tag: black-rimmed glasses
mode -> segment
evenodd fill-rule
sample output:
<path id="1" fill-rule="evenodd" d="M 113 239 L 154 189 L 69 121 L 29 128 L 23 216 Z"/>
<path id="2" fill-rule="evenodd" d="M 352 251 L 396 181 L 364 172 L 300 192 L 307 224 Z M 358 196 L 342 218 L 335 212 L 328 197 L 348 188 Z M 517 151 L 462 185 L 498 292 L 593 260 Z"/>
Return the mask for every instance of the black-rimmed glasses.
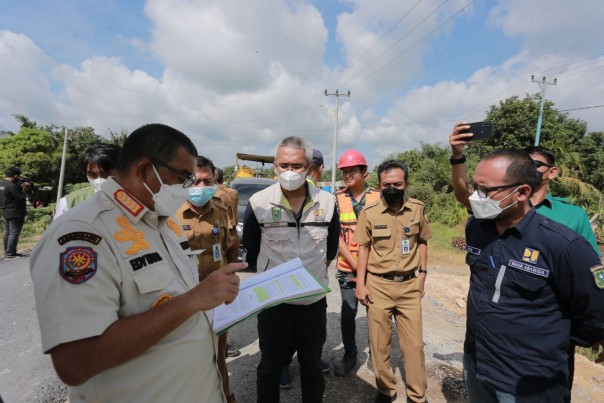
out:
<path id="1" fill-rule="evenodd" d="M 490 187 L 486 187 L 474 184 L 473 185 L 473 186 L 477 193 L 479 197 L 483 199 L 487 198 L 490 192 L 502 190 L 520 186 L 522 184 L 516 183 L 515 184 L 507 185 L 494 186 Z"/>
<path id="2" fill-rule="evenodd" d="M 539 160 L 533 160 L 535 167 L 536 168 L 538 169 L 542 167 L 552 168 L 553 166 L 543 162 Z"/>
<path id="3" fill-rule="evenodd" d="M 183 170 L 179 170 L 173 167 L 167 163 L 161 160 L 157 159 L 151 159 L 151 163 L 159 165 L 165 168 L 182 178 L 186 178 L 182 184 L 183 188 L 188 188 L 192 186 L 196 182 L 196 178 L 195 174 L 191 174 Z"/>

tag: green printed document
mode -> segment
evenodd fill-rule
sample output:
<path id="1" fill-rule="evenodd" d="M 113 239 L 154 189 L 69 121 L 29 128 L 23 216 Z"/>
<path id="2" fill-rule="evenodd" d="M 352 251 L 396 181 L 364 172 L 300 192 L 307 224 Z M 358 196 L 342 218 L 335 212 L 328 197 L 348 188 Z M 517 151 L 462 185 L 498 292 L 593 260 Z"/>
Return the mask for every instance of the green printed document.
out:
<path id="1" fill-rule="evenodd" d="M 304 267 L 302 261 L 298 258 L 291 260 L 252 277 L 240 283 L 240 290 L 235 300 L 229 305 L 222 304 L 214 309 L 213 330 L 219 334 L 236 324 L 257 314 L 262 310 L 282 303 L 324 294 L 330 291 L 328 287 L 324 286 Z"/>

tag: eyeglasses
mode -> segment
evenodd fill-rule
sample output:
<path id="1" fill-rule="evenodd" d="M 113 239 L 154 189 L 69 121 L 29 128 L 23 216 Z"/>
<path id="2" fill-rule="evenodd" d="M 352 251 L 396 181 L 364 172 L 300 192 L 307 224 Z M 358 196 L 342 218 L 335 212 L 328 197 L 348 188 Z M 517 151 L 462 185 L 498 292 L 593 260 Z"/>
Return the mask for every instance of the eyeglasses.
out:
<path id="1" fill-rule="evenodd" d="M 538 169 L 544 166 L 548 168 L 552 168 L 553 166 L 543 162 L 539 160 L 533 160 L 535 167 L 536 168 Z"/>
<path id="2" fill-rule="evenodd" d="M 188 188 L 192 186 L 196 181 L 196 176 L 190 173 L 183 170 L 179 170 L 173 167 L 167 163 L 161 160 L 157 159 L 151 159 L 151 163 L 159 165 L 167 169 L 181 178 L 184 178 L 184 182 L 182 184 L 183 188 Z"/>
<path id="3" fill-rule="evenodd" d="M 280 163 L 276 165 L 277 167 L 280 171 L 284 171 L 291 170 L 295 172 L 303 172 L 307 170 L 307 166 L 303 164 L 292 164 Z"/>
<path id="4" fill-rule="evenodd" d="M 515 187 L 522 185 L 518 183 L 514 183 L 516 184 L 506 185 L 494 186 L 490 187 L 486 187 L 474 184 L 473 185 L 474 188 L 481 199 L 485 199 L 487 198 L 489 193 L 492 192 Z"/>

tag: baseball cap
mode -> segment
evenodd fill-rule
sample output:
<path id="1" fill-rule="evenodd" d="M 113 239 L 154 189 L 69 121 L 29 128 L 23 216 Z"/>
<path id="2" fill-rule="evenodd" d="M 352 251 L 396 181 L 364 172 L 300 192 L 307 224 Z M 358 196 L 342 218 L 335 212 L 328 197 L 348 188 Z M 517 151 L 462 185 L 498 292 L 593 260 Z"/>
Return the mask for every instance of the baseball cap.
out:
<path id="1" fill-rule="evenodd" d="M 318 167 L 319 166 L 324 164 L 324 161 L 322 153 L 318 150 L 317 149 L 313 149 L 313 155 L 312 159 L 311 164 Z"/>

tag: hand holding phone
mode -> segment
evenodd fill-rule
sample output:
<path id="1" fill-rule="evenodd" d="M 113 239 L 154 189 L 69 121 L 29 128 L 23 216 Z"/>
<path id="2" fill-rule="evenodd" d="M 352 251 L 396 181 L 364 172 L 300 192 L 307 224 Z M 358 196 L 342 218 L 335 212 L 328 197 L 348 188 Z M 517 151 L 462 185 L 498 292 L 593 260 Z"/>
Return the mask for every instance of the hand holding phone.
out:
<path id="1" fill-rule="evenodd" d="M 467 129 L 460 131 L 459 134 L 471 133 L 474 135 L 465 139 L 465 141 L 482 140 L 486 140 L 491 139 L 494 135 L 494 123 L 491 121 L 483 121 L 481 122 L 476 122 L 467 124 L 471 127 Z"/>

